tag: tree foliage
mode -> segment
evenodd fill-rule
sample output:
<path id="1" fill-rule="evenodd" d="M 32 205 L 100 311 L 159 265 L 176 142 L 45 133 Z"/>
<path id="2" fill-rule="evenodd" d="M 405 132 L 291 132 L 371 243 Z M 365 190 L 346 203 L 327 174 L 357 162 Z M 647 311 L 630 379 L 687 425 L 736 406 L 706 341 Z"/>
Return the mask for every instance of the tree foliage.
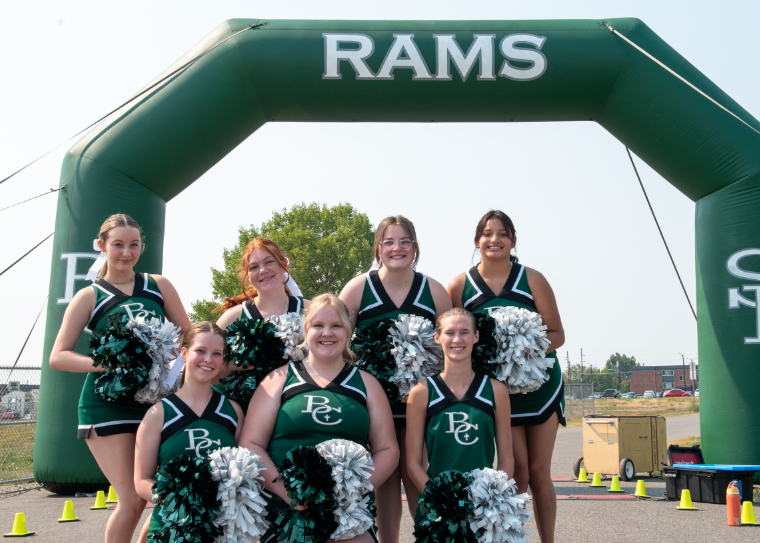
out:
<path id="1" fill-rule="evenodd" d="M 566 383 L 593 383 L 595 392 L 601 392 L 610 388 L 618 389 L 622 392 L 626 392 L 630 391 L 631 368 L 641 365 L 636 362 L 635 357 L 629 357 L 623 354 L 615 353 L 609 357 L 604 367 L 598 368 L 588 365 L 572 364 L 568 373 L 567 366 L 563 372 L 563 377 Z M 618 361 L 620 365 L 620 373 L 618 376 Z"/>
<path id="2" fill-rule="evenodd" d="M 223 249 L 224 270 L 212 269 L 212 298 L 194 302 L 189 316 L 192 322 L 207 320 L 215 322 L 223 312 L 213 312 L 214 308 L 220 305 L 223 299 L 241 294 L 242 288 L 237 275 L 244 248 L 254 237 L 263 237 L 275 241 L 289 257 L 292 275 L 307 300 L 326 291 L 337 295 L 350 279 L 368 270 L 373 258 L 374 229 L 366 214 L 357 212 L 350 204 L 346 203 L 331 207 L 315 203 L 307 204 L 303 203 L 274 213 L 270 220 L 262 223 L 260 227 L 239 228 L 237 244 L 231 249 Z"/>

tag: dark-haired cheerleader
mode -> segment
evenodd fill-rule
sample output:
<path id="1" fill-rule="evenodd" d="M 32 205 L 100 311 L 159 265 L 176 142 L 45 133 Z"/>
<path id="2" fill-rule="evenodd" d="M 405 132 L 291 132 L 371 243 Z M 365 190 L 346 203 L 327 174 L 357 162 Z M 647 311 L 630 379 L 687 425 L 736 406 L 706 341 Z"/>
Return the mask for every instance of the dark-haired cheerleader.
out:
<path id="1" fill-rule="evenodd" d="M 419 260 L 420 252 L 415 230 L 411 221 L 403 216 L 393 216 L 383 219 L 376 229 L 373 252 L 378 268 L 350 280 L 339 296 L 349 307 L 353 320 L 357 326 L 384 319 L 394 319 L 403 314 L 416 315 L 427 319 L 434 323 L 437 316 L 453 306 L 444 286 L 412 268 Z M 406 408 L 404 403 L 392 400 L 391 405 L 401 457 L 398 467 L 377 491 L 378 532 L 381 543 L 398 543 L 402 512 L 401 487 L 402 481 L 410 514 L 414 515 L 419 491 L 408 473 L 405 450 L 405 428 Z"/>
<path id="2" fill-rule="evenodd" d="M 480 252 L 481 263 L 452 280 L 447 289 L 455 305 L 476 313 L 487 313 L 489 308 L 508 307 L 524 308 L 539 314 L 546 328 L 546 337 L 550 342 L 549 353 L 545 356 L 555 358 L 554 366 L 548 370 L 548 379 L 538 390 L 524 394 L 511 394 L 511 419 L 513 450 L 515 466 L 514 476 L 519 492 L 524 493 L 530 485 L 539 535 L 543 543 L 553 543 L 556 514 L 556 496 L 550 473 L 552 453 L 559 424 L 565 425 L 563 383 L 560 365 L 556 360 L 556 350 L 565 343 L 564 332 L 554 294 L 549 284 L 542 274 L 519 263 L 517 257 L 511 253 L 516 244 L 516 231 L 510 218 L 501 211 L 491 211 L 483 216 L 477 226 L 474 240 L 475 246 Z"/>

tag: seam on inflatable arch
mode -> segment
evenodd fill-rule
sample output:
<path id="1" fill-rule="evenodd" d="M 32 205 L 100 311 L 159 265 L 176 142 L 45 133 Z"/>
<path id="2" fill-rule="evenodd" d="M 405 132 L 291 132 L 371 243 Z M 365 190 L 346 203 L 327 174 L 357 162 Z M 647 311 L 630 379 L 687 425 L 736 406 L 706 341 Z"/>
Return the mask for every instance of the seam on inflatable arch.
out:
<path id="1" fill-rule="evenodd" d="M 625 53 L 625 54 L 619 67 L 613 83 L 602 107 L 599 111 L 596 123 L 599 124 L 606 110 L 608 104 L 619 81 L 620 76 L 627 60 L 632 55 L 630 50 Z"/>
<path id="2" fill-rule="evenodd" d="M 735 180 L 728 184 L 718 188 L 710 192 L 705 194 L 698 199 L 695 203 L 704 198 L 736 184 L 744 181 L 752 177 L 756 176 L 760 179 L 760 170 L 741 177 L 741 178 Z"/>
<path id="3" fill-rule="evenodd" d="M 269 121 L 268 118 L 258 94 L 257 89 L 249 69 L 245 61 L 245 57 L 240 49 L 240 45 L 237 35 L 234 39 L 235 48 L 242 64 L 244 70 L 253 90 L 255 100 L 258 105 L 258 109 L 265 121 L 265 125 Z M 261 26 L 249 27 L 249 29 L 261 28 L 267 24 L 262 22 L 258 24 Z M 233 31 L 231 27 L 229 31 Z"/>

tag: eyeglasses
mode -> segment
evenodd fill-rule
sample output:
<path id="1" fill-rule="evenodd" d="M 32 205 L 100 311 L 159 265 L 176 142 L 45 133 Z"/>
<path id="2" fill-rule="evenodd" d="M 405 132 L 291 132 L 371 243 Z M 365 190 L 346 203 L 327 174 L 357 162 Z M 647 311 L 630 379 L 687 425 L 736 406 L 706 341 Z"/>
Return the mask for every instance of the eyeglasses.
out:
<path id="1" fill-rule="evenodd" d="M 399 241 L 398 243 L 394 240 L 384 240 L 382 243 L 383 248 L 388 249 L 393 249 L 397 244 L 402 250 L 407 250 L 411 249 L 413 245 L 413 240 L 406 238 Z"/>

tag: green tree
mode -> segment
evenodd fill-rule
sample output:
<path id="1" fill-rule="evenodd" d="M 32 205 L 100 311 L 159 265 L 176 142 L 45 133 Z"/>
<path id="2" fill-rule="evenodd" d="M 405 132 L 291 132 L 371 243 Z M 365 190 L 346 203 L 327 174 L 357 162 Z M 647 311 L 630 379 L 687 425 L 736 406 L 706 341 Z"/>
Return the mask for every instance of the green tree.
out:
<path id="1" fill-rule="evenodd" d="M 630 392 L 630 380 L 623 380 L 621 384 L 620 392 L 625 393 Z"/>
<path id="2" fill-rule="evenodd" d="M 207 320 L 215 322 L 223 312 L 213 312 L 214 308 L 220 305 L 223 299 L 241 294 L 241 285 L 237 275 L 244 248 L 254 237 L 263 237 L 275 241 L 289 257 L 292 275 L 307 299 L 326 292 L 338 294 L 350 279 L 369 269 L 373 258 L 374 229 L 366 214 L 357 212 L 350 204 L 346 203 L 331 207 L 314 203 L 308 204 L 302 203 L 280 213 L 275 212 L 270 220 L 262 223 L 260 227 L 239 228 L 238 242 L 232 249 L 223 249 L 224 270 L 212 269 L 212 299 L 195 301 L 189 316 L 192 322 Z"/>

